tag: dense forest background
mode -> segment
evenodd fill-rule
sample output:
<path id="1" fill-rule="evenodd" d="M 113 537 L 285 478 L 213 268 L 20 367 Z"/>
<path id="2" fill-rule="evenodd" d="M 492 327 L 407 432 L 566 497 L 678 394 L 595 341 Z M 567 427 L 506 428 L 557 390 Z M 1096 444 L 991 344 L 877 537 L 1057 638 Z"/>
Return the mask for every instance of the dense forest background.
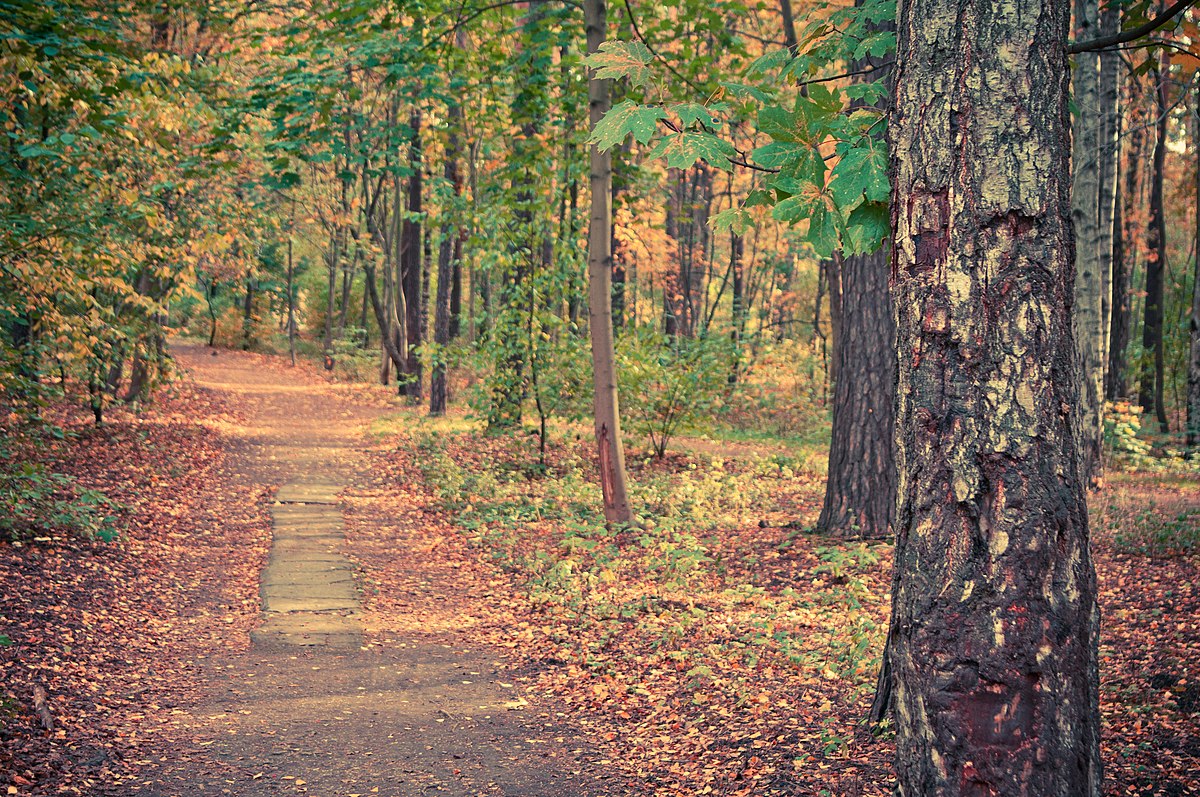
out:
<path id="1" fill-rule="evenodd" d="M 525 418 L 574 420 L 590 414 L 586 270 L 589 200 L 587 49 L 580 9 L 571 3 L 403 4 L 364 1 L 299 6 L 258 3 L 5 4 L 4 312 L 4 387 L 16 404 L 82 386 L 98 420 L 110 402 L 144 400 L 170 367 L 164 337 L 179 330 L 221 345 L 299 352 L 356 375 L 377 375 L 438 414 L 451 394 L 496 428 Z M 789 435 L 817 434 L 827 420 L 844 338 L 851 377 L 872 373 L 861 364 L 892 335 L 885 305 L 871 325 L 843 324 L 844 308 L 877 295 L 844 259 L 876 247 L 886 231 L 887 181 L 882 116 L 894 37 L 887 29 L 891 4 L 781 4 L 616 4 L 608 15 L 608 42 L 592 62 L 611 76 L 614 109 L 594 136 L 612 154 L 611 303 L 625 415 L 660 455 L 677 427 L 700 415 L 734 429 Z M 1151 420 L 1141 437 L 1159 453 L 1183 451 L 1186 435 L 1196 251 L 1195 24 L 1182 13 L 1151 47 L 1145 40 L 1105 52 L 1102 94 L 1075 111 L 1097 125 L 1097 178 L 1112 203 L 1100 243 L 1112 273 L 1103 290 L 1105 400 L 1123 455 L 1142 451 L 1130 428 Z M 1132 28 L 1155 13 L 1154 3 L 1107 3 L 1102 22 Z"/>

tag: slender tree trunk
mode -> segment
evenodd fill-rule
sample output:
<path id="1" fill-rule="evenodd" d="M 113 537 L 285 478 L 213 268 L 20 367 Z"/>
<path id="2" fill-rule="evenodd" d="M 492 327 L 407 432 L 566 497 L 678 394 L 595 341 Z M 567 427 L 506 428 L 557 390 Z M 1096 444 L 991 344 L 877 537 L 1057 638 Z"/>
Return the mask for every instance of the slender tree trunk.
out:
<path id="1" fill-rule="evenodd" d="M 294 273 L 293 242 L 292 230 L 290 226 L 287 247 L 287 268 L 286 279 L 287 301 L 287 330 L 290 362 L 293 367 L 295 366 L 295 334 L 296 330 Z M 293 201 L 292 216 L 291 222 L 294 223 L 295 211 L 295 205 Z"/>
<path id="2" fill-rule="evenodd" d="M 1129 398 L 1130 394 L 1127 375 L 1129 345 L 1132 339 L 1132 276 L 1136 269 L 1136 257 L 1138 249 L 1139 227 L 1132 209 L 1136 206 L 1141 182 L 1146 134 L 1142 120 L 1137 116 L 1131 115 L 1127 122 L 1128 132 L 1124 138 L 1127 144 L 1126 168 L 1116 202 L 1114 223 L 1113 267 L 1109 360 L 1106 394 L 1113 401 Z M 1128 105 L 1132 112 L 1138 105 L 1134 100 L 1137 84 L 1135 79 L 1129 82 Z"/>
<path id="3" fill-rule="evenodd" d="M 420 109 L 414 108 L 410 115 L 409 123 L 412 133 L 410 156 L 411 174 L 408 179 L 407 202 L 407 213 L 402 223 L 400 246 L 401 289 L 405 308 L 404 317 L 407 356 L 402 378 L 401 393 L 415 400 L 422 395 L 422 365 L 417 350 L 422 341 L 423 331 L 421 307 L 422 273 L 421 224 L 415 217 L 422 212 L 422 172 L 423 166 L 421 136 L 422 115 Z"/>
<path id="4" fill-rule="evenodd" d="M 1118 236 L 1116 211 L 1120 165 L 1120 145 L 1121 109 L 1118 73 L 1121 63 L 1121 53 L 1113 51 L 1100 52 L 1099 69 L 1100 154 L 1099 159 L 1100 206 L 1098 215 L 1101 233 L 1100 248 L 1100 272 L 1106 281 L 1102 288 L 1101 316 L 1103 361 L 1100 365 L 1103 375 L 1100 387 L 1102 391 L 1106 389 L 1108 364 L 1110 360 L 1114 258 Z M 1121 23 L 1121 8 L 1115 3 L 1107 3 L 1100 13 L 1100 36 L 1118 33 Z"/>
<path id="5" fill-rule="evenodd" d="M 333 339 L 335 304 L 336 279 L 341 257 L 340 252 L 340 226 L 335 224 L 330 233 L 330 246 L 326 253 L 327 275 L 327 294 L 323 348 L 323 353 L 329 362 L 333 352 Z"/>
<path id="6" fill-rule="evenodd" d="M 1190 320 L 1190 354 L 1188 370 L 1187 416 L 1186 444 L 1190 447 L 1200 446 L 1200 93 L 1194 99 L 1192 119 L 1193 147 L 1196 157 L 1194 176 L 1194 185 L 1196 192 L 1194 254 L 1191 315 Z"/>
<path id="7" fill-rule="evenodd" d="M 242 330 L 242 350 L 248 350 L 252 347 L 254 340 L 253 332 L 254 320 L 254 303 L 255 289 L 253 280 L 248 273 L 245 283 L 245 293 L 243 307 Z"/>
<path id="8" fill-rule="evenodd" d="M 447 375 L 446 350 L 451 338 L 452 303 L 451 298 L 455 270 L 457 265 L 453 260 L 457 242 L 461 239 L 454 223 L 444 223 L 439 247 L 434 329 L 435 356 L 431 370 L 430 395 L 430 416 L 445 415 L 447 402 Z M 450 124 L 445 155 L 444 176 L 453 189 L 456 198 L 461 198 L 463 186 L 458 163 L 460 155 L 459 135 L 462 125 L 461 107 L 456 104 L 451 106 L 449 114 Z"/>
<path id="9" fill-rule="evenodd" d="M 1060 0 L 907 0 L 899 5 L 896 98 L 889 133 L 892 154 L 894 250 L 892 277 L 898 324 L 897 454 L 899 469 L 890 661 L 895 689 L 897 796 L 954 795 L 1099 797 L 1100 781 L 1096 580 L 1088 546 L 1088 520 L 1070 411 L 1077 397 L 1071 318 L 1074 256 L 1070 214 L 1070 149 L 1067 41 L 1070 6 Z"/>
<path id="10" fill-rule="evenodd" d="M 838 353 L 840 349 L 843 335 L 843 321 L 842 256 L 840 252 L 835 252 L 833 257 L 825 261 L 826 279 L 829 318 L 828 357 L 827 362 L 828 388 L 834 389 L 840 377 Z"/>
<path id="11" fill-rule="evenodd" d="M 798 41 L 791 0 L 780 0 L 780 6 L 782 23 L 782 27 L 785 39 L 785 44 L 794 57 L 799 51 Z"/>
<path id="12" fill-rule="evenodd" d="M 450 339 L 457 339 L 461 333 L 463 274 L 462 264 L 464 231 L 460 230 L 454 241 L 452 267 L 450 295 L 449 332 Z"/>
<path id="13" fill-rule="evenodd" d="M 215 279 L 210 279 L 206 285 L 205 297 L 210 320 L 210 332 L 208 342 L 208 347 L 215 347 L 215 338 L 217 330 L 217 317 L 213 303 L 215 297 L 216 287 Z"/>
<path id="14" fill-rule="evenodd" d="M 1102 477 L 1104 370 L 1107 363 L 1106 343 L 1110 332 L 1104 311 L 1111 294 L 1111 231 L 1112 214 L 1105 204 L 1111 197 L 1103 185 L 1107 146 L 1103 133 L 1110 123 L 1101 99 L 1101 59 L 1098 53 L 1077 54 L 1072 89 L 1077 111 L 1073 119 L 1073 169 L 1072 216 L 1076 237 L 1076 267 L 1074 329 L 1081 389 L 1076 422 L 1082 476 L 1086 484 L 1097 485 Z M 1089 40 L 1101 35 L 1099 0 L 1075 0 L 1073 40 Z"/>
<path id="15" fill-rule="evenodd" d="M 589 146 L 591 208 L 588 241 L 589 301 L 589 331 L 591 339 L 594 379 L 594 425 L 606 522 L 628 526 L 634 520 L 628 500 L 614 352 L 612 317 L 611 185 L 612 173 L 611 157 L 593 144 Z M 595 53 L 606 39 L 607 11 L 605 0 L 585 0 L 584 7 L 588 54 Z M 593 74 L 589 80 L 589 120 L 593 129 L 608 110 L 610 102 L 610 81 L 596 79 Z"/>
<path id="16" fill-rule="evenodd" d="M 1150 218 L 1148 234 L 1148 255 L 1146 263 L 1145 300 L 1143 322 L 1143 349 L 1148 358 L 1143 361 L 1140 373 L 1139 402 L 1144 412 L 1154 412 L 1163 434 L 1170 433 L 1164 404 L 1165 371 L 1163 323 L 1164 303 L 1164 282 L 1167 247 L 1163 194 L 1164 176 L 1169 114 L 1167 91 L 1168 71 L 1161 66 L 1157 69 L 1156 83 L 1157 138 L 1154 151 L 1150 203 Z"/>
<path id="17" fill-rule="evenodd" d="M 741 351 L 742 337 L 744 333 L 745 322 L 744 255 L 744 238 L 730 229 L 730 268 L 732 287 L 731 326 L 731 341 L 733 345 L 733 356 L 727 382 L 731 385 L 736 385 L 739 380 L 742 356 Z"/>

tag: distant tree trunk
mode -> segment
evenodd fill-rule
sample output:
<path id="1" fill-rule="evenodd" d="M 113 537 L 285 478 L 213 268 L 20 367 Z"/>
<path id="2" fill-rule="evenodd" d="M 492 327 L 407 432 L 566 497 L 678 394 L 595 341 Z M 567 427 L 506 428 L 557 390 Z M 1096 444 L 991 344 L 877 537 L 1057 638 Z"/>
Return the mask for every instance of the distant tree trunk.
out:
<path id="1" fill-rule="evenodd" d="M 242 340 L 241 349 L 246 350 L 251 349 L 254 341 L 253 331 L 254 321 L 254 298 L 255 292 L 254 281 L 248 273 L 245 282 L 245 293 L 243 305 L 242 332 Z"/>
<path id="2" fill-rule="evenodd" d="M 1168 71 L 1160 65 L 1155 74 L 1156 93 L 1157 135 L 1153 158 L 1153 169 L 1151 179 L 1150 216 L 1146 265 L 1145 298 L 1143 322 L 1143 348 L 1149 359 L 1143 361 L 1140 372 L 1139 401 L 1144 413 L 1154 412 L 1162 433 L 1170 433 L 1164 403 L 1165 373 L 1163 325 L 1165 265 L 1167 248 L 1163 193 L 1169 110 L 1167 96 Z"/>
<path id="3" fill-rule="evenodd" d="M 594 376 L 594 426 L 606 523 L 628 525 L 634 521 L 628 499 L 614 351 L 611 298 L 612 258 L 611 156 L 593 144 L 589 146 L 591 208 L 588 238 L 589 320 Z M 588 53 L 595 53 L 606 39 L 607 11 L 605 0 L 585 0 L 584 10 Z M 611 81 L 597 79 L 589 76 L 589 121 L 593 129 L 609 109 Z"/>
<path id="4" fill-rule="evenodd" d="M 412 131 L 410 158 L 411 174 L 408 179 L 407 202 L 407 213 L 402 224 L 399 261 L 402 275 L 401 286 L 405 308 L 404 320 L 407 354 L 405 368 L 402 374 L 401 393 L 413 399 L 420 398 L 422 390 L 422 365 L 417 350 L 423 338 L 421 305 L 422 272 L 421 225 L 416 216 L 422 213 L 422 155 L 421 136 L 422 114 L 419 108 L 414 108 L 410 115 L 409 125 Z"/>
<path id="5" fill-rule="evenodd" d="M 1131 209 L 1136 207 L 1143 166 L 1146 132 L 1140 118 L 1132 115 L 1127 124 L 1128 131 L 1124 138 L 1127 144 L 1126 168 L 1116 202 L 1114 222 L 1113 268 L 1109 360 L 1106 394 L 1109 400 L 1115 401 L 1128 398 L 1130 394 L 1128 382 L 1128 351 L 1132 336 L 1133 319 L 1131 302 L 1132 290 L 1132 276 L 1136 269 L 1137 242 L 1139 238 L 1139 226 Z M 1136 80 L 1130 80 L 1128 107 L 1132 110 L 1137 107 L 1132 95 L 1136 88 Z"/>
<path id="6" fill-rule="evenodd" d="M 1192 121 L 1193 149 L 1196 154 L 1196 162 L 1194 174 L 1194 185 L 1198 199 L 1196 207 L 1192 296 L 1192 305 L 1190 321 L 1190 354 L 1188 372 L 1187 421 L 1186 444 L 1190 447 L 1200 446 L 1200 94 L 1194 100 Z"/>
<path id="7" fill-rule="evenodd" d="M 1104 372 L 1108 357 L 1105 348 L 1110 332 L 1104 312 L 1111 295 L 1111 270 L 1112 231 L 1102 225 L 1112 223 L 1111 211 L 1104 206 L 1111 197 L 1103 183 L 1109 143 L 1103 139 L 1109 124 L 1101 99 L 1101 58 L 1099 53 L 1079 53 L 1075 58 L 1073 93 L 1077 111 L 1073 119 L 1073 166 L 1072 215 L 1076 237 L 1076 266 L 1074 330 L 1081 384 L 1080 399 L 1076 407 L 1078 442 L 1081 460 L 1081 475 L 1087 485 L 1097 484 L 1102 476 Z M 1075 0 L 1073 40 L 1086 41 L 1101 35 L 1099 0 Z"/>
<path id="8" fill-rule="evenodd" d="M 327 295 L 323 343 L 323 352 L 326 357 L 331 357 L 333 352 L 333 342 L 336 282 L 340 261 L 340 227 L 335 224 L 330 231 L 330 244 L 325 254 L 327 269 Z"/>
<path id="9" fill-rule="evenodd" d="M 843 334 L 843 317 L 842 308 L 843 300 L 842 277 L 842 256 L 840 252 L 836 252 L 833 257 L 821 263 L 825 269 L 829 320 L 828 353 L 827 368 L 828 386 L 834 389 L 839 378 L 839 352 Z"/>
<path id="10" fill-rule="evenodd" d="M 897 796 L 1099 797 L 1100 781 L 1096 581 L 1088 547 L 1088 519 L 1069 407 L 1078 399 L 1071 321 L 1074 255 L 1070 215 L 1070 150 L 1067 42 L 1070 5 L 1059 0 L 907 0 L 899 5 L 897 75 L 890 139 L 895 240 L 892 276 L 898 323 L 897 516 L 890 662 L 895 678 Z"/>
<path id="11" fill-rule="evenodd" d="M 457 267 L 454 256 L 460 237 L 455 224 L 444 223 L 439 247 L 434 329 L 435 354 L 431 370 L 430 395 L 430 416 L 445 415 L 447 402 L 447 347 L 451 339 L 452 302 L 451 297 L 455 271 Z M 449 116 L 450 122 L 443 170 L 444 178 L 452 186 L 456 199 L 462 196 L 463 186 L 458 164 L 460 153 L 459 134 L 462 124 L 462 114 L 460 106 L 453 104 L 450 109 Z"/>
<path id="12" fill-rule="evenodd" d="M 1106 388 L 1113 311 L 1112 289 L 1115 243 L 1118 236 L 1116 210 L 1120 164 L 1120 145 L 1121 109 L 1118 72 L 1122 62 L 1120 52 L 1102 51 L 1099 60 L 1100 167 L 1099 171 L 1100 193 L 1099 223 L 1102 236 L 1100 243 L 1100 271 L 1106 281 L 1102 289 L 1102 361 L 1100 365 L 1103 376 L 1100 386 L 1102 399 Z M 1100 36 L 1118 33 L 1121 23 L 1121 8 L 1115 3 L 1107 3 L 1100 13 Z"/>
<path id="13" fill-rule="evenodd" d="M 780 6 L 783 31 L 786 45 L 793 56 L 797 55 L 799 51 L 799 47 L 792 6 L 790 0 L 780 0 Z"/>
<path id="14" fill-rule="evenodd" d="M 463 275 L 462 263 L 463 249 L 463 231 L 460 230 L 454 241 L 452 273 L 451 278 L 449 323 L 449 339 L 457 339 L 461 334 Z"/>
<path id="15" fill-rule="evenodd" d="M 216 283 L 215 278 L 210 278 L 205 284 L 205 293 L 206 303 L 210 321 L 210 332 L 207 345 L 210 347 L 215 347 L 215 338 L 217 330 L 217 317 L 213 303 L 216 292 Z"/>
<path id="16" fill-rule="evenodd" d="M 287 247 L 287 266 L 286 279 L 287 301 L 287 315 L 286 320 L 290 361 L 292 366 L 295 366 L 295 331 L 296 333 L 294 272 L 293 245 L 293 239 L 290 225 Z M 292 218 L 294 224 L 295 205 L 293 200 Z"/>
<path id="17" fill-rule="evenodd" d="M 663 331 L 666 336 L 675 337 L 680 333 L 679 312 L 676 299 L 675 276 L 668 271 L 663 274 Z M 677 207 L 679 192 L 679 184 L 682 179 L 682 173 L 676 169 L 667 169 L 667 176 L 669 196 L 665 214 L 665 232 L 668 238 L 677 241 L 679 236 L 679 211 Z M 675 250 L 678 254 L 678 245 Z"/>
<path id="18" fill-rule="evenodd" d="M 488 429 L 505 429 L 521 426 L 528 381 L 527 361 L 533 352 L 522 345 L 534 346 L 533 341 L 521 335 L 529 309 L 534 300 L 534 279 L 537 262 L 544 262 L 545 232 L 536 211 L 533 187 L 536 160 L 543 157 L 544 145 L 541 140 L 549 98 L 549 81 L 542 60 L 549 61 L 547 0 L 531 0 L 523 23 L 521 68 L 517 80 L 518 88 L 511 105 L 513 121 L 519 125 L 519 133 L 515 136 L 510 159 L 516 193 L 514 217 L 519 243 L 514 247 L 515 263 L 507 275 L 500 298 L 502 305 L 492 326 L 491 339 L 499 344 L 492 386 L 492 397 L 488 420 Z"/>
<path id="19" fill-rule="evenodd" d="M 744 238 L 730 229 L 730 269 L 732 293 L 731 320 L 731 341 L 733 345 L 733 355 L 728 380 L 729 385 L 736 385 L 739 380 L 741 363 L 741 346 L 745 323 L 745 311 Z"/>

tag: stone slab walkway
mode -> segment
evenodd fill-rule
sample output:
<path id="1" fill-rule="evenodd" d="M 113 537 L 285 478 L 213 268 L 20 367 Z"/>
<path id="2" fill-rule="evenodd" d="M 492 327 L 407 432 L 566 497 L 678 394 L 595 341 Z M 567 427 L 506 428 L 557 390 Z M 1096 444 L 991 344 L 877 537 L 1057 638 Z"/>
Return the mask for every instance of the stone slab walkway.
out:
<path id="1" fill-rule="evenodd" d="M 353 650 L 363 645 L 359 595 L 355 584 L 353 563 L 340 552 L 345 534 L 342 513 L 336 499 L 341 486 L 331 482 L 316 482 L 303 477 L 281 485 L 271 510 L 273 525 L 273 542 L 269 562 L 262 575 L 261 591 L 265 622 L 250 635 L 257 647 L 288 646 L 317 646 Z"/>

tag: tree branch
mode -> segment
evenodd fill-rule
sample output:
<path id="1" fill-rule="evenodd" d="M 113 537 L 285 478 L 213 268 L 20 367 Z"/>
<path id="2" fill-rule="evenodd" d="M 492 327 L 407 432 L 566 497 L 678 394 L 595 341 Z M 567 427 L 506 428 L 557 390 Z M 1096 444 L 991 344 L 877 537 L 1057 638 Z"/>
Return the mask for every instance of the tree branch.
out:
<path id="1" fill-rule="evenodd" d="M 1184 10 L 1194 5 L 1197 0 L 1178 0 L 1175 4 L 1165 10 L 1154 19 L 1130 30 L 1086 41 L 1069 44 L 1067 50 L 1068 54 L 1076 54 L 1098 50 L 1132 41 L 1147 35 L 1160 28 Z"/>

